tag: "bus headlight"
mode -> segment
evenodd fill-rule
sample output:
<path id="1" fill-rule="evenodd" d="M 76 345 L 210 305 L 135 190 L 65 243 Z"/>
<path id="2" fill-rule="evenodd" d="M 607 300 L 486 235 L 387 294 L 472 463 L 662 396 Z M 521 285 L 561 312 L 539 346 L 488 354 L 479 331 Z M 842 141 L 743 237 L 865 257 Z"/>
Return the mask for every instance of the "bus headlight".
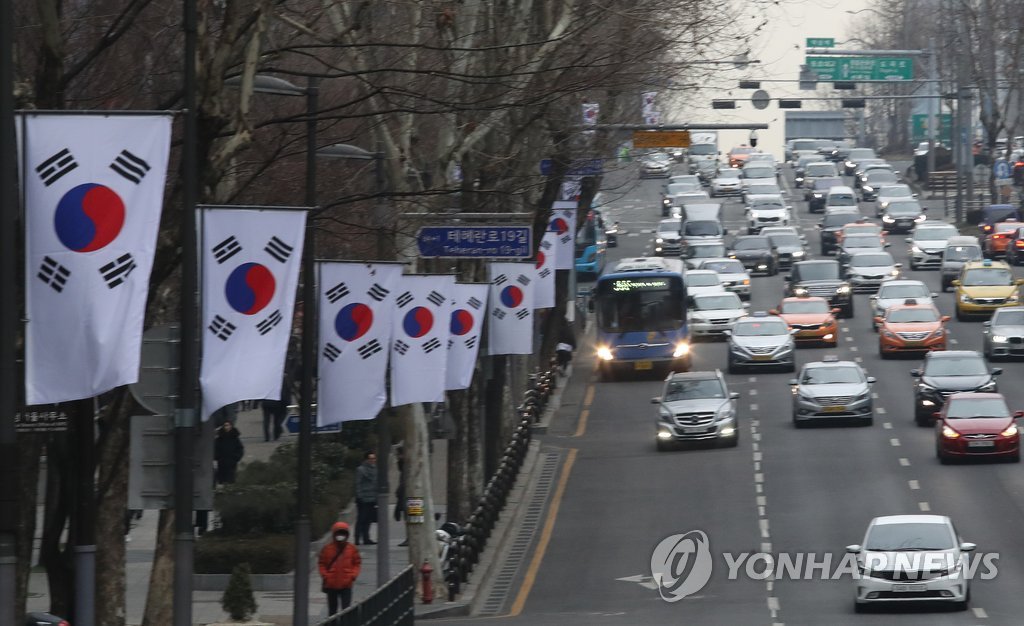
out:
<path id="1" fill-rule="evenodd" d="M 597 355 L 599 359 L 607 361 L 613 360 L 614 356 L 612 352 L 607 346 L 602 346 L 597 348 Z"/>
<path id="2" fill-rule="evenodd" d="M 690 353 L 690 348 L 688 344 L 684 342 L 680 342 L 682 343 L 677 344 L 673 353 L 673 357 L 676 358 L 681 357 L 686 355 Z"/>

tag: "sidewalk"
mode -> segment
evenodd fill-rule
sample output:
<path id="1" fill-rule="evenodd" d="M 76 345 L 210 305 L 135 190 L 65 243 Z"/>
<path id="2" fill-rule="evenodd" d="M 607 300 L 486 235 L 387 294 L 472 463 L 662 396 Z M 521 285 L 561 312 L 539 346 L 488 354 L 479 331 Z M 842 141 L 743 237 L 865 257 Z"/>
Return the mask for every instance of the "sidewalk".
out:
<path id="1" fill-rule="evenodd" d="M 158 511 L 145 511 L 141 520 L 133 521 L 130 542 L 126 544 L 126 623 L 131 626 L 142 624 L 157 532 Z M 279 441 L 264 442 L 262 431 L 262 411 L 257 410 L 239 411 L 236 423 L 246 449 L 242 465 L 255 460 L 267 460 L 279 444 L 295 440 L 296 436 L 285 433 Z M 292 626 L 292 591 L 255 591 L 258 608 L 257 619 L 280 626 Z M 447 440 L 434 440 L 431 462 L 435 510 L 443 516 L 446 510 L 447 461 Z M 197 626 L 224 621 L 227 617 L 220 606 L 222 592 L 194 591 L 193 596 L 193 621 Z M 390 574 L 395 575 L 408 564 L 408 548 L 397 546 L 405 537 L 405 523 L 395 523 L 392 516 L 393 500 L 387 512 L 381 512 L 381 517 L 389 522 Z M 362 559 L 362 572 L 354 587 L 353 600 L 358 601 L 376 589 L 377 546 L 359 546 Z M 310 604 L 309 614 L 311 625 L 327 617 L 326 599 L 320 588 L 320 578 L 316 568 L 316 555 L 322 545 L 319 537 L 311 547 Z M 46 611 L 50 606 L 45 572 L 35 570 L 29 578 L 28 611 Z M 355 521 L 354 508 L 350 505 L 338 518 L 353 525 Z M 392 457 L 389 478 L 390 485 L 398 485 L 398 473 Z M 39 562 L 37 552 L 33 557 L 33 563 Z M 438 605 L 421 605 L 416 607 L 430 608 Z M 370 534 L 376 535 L 376 525 Z M 42 509 L 40 505 L 39 516 L 41 522 Z"/>

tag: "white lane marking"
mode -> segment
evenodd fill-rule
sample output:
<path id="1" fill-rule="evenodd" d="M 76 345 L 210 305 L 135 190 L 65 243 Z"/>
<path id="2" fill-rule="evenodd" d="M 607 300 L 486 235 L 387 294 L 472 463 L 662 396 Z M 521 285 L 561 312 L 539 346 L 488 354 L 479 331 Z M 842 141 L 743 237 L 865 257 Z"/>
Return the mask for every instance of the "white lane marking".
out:
<path id="1" fill-rule="evenodd" d="M 758 404 L 750 404 L 749 409 L 751 411 L 757 411 L 760 409 L 759 408 Z"/>
<path id="2" fill-rule="evenodd" d="M 764 477 L 763 473 L 755 473 L 754 476 L 755 483 L 763 483 L 764 481 Z"/>
<path id="3" fill-rule="evenodd" d="M 972 611 L 975 617 L 979 619 L 987 619 L 988 617 L 987 612 L 983 608 L 977 607 L 973 607 Z"/>
<path id="4" fill-rule="evenodd" d="M 851 352 L 858 352 L 859 350 L 860 349 L 856 346 L 852 346 L 849 348 Z"/>
<path id="5" fill-rule="evenodd" d="M 761 495 L 763 496 L 757 496 L 756 498 L 756 502 L 758 506 L 766 506 L 766 496 Z"/>
<path id="6" fill-rule="evenodd" d="M 636 237 L 640 236 L 640 233 L 631 232 L 626 234 L 627 237 Z"/>
<path id="7" fill-rule="evenodd" d="M 748 378 L 748 382 L 749 382 L 753 383 L 757 381 L 757 377 L 753 376 L 752 376 Z"/>
<path id="8" fill-rule="evenodd" d="M 885 410 L 884 407 L 878 407 L 874 410 L 880 415 L 884 415 L 887 414 L 886 408 Z"/>
<path id="9" fill-rule="evenodd" d="M 752 468 L 756 471 L 760 471 L 761 469 L 760 465 L 762 464 L 759 462 L 754 462 L 754 468 Z"/>
<path id="10" fill-rule="evenodd" d="M 748 392 L 750 396 L 754 396 L 758 395 L 758 393 L 757 389 L 750 389 Z"/>
<path id="11" fill-rule="evenodd" d="M 892 438 L 891 437 L 890 442 L 893 447 L 898 447 L 901 445 L 899 439 L 897 438 Z"/>
<path id="12" fill-rule="evenodd" d="M 767 554 L 772 552 L 772 543 L 770 542 L 762 542 L 761 545 L 760 551 L 763 553 Z"/>
<path id="13" fill-rule="evenodd" d="M 923 501 L 918 503 L 919 509 L 923 512 L 927 512 L 931 511 L 929 503 L 925 501 Z"/>
<path id="14" fill-rule="evenodd" d="M 762 453 L 760 452 L 754 452 L 753 455 L 753 460 L 756 461 L 761 461 L 762 459 Z"/>
<path id="15" fill-rule="evenodd" d="M 751 419 L 750 421 L 750 425 L 753 429 L 754 428 L 758 427 L 760 423 L 759 420 L 755 419 Z"/>
<path id="16" fill-rule="evenodd" d="M 767 602 L 769 610 L 773 619 L 776 617 L 780 609 L 779 601 L 777 597 L 768 597 Z"/>
<path id="17" fill-rule="evenodd" d="M 884 423 L 883 424 L 883 428 L 886 429 L 892 429 L 892 425 L 890 422 L 886 422 Z"/>
<path id="18" fill-rule="evenodd" d="M 858 363 L 862 363 L 863 361 L 863 359 L 861 357 L 857 356 L 858 357 L 854 357 L 854 361 Z"/>
<path id="19" fill-rule="evenodd" d="M 758 513 L 759 517 L 764 517 L 766 516 L 765 507 L 763 506 L 758 506 Z"/>
<path id="20" fill-rule="evenodd" d="M 899 464 L 904 467 L 909 467 L 911 464 L 909 460 L 909 459 L 902 457 L 900 458 L 899 459 Z"/>
<path id="21" fill-rule="evenodd" d="M 849 342 L 853 342 L 854 340 L 854 338 L 850 336 L 846 336 L 845 339 L 845 341 Z"/>
<path id="22" fill-rule="evenodd" d="M 951 344 L 958 344 L 958 340 L 954 338 L 950 338 L 949 340 Z"/>
<path id="23" fill-rule="evenodd" d="M 762 538 L 770 538 L 769 525 L 769 520 L 765 519 L 759 519 L 759 525 Z"/>
<path id="24" fill-rule="evenodd" d="M 755 492 L 759 494 L 763 493 L 763 486 L 760 484 L 755 484 Z"/>
<path id="25" fill-rule="evenodd" d="M 759 450 L 759 444 L 755 443 L 752 443 L 752 450 L 756 451 Z"/>
<path id="26" fill-rule="evenodd" d="M 920 485 L 918 480 L 909 480 L 908 483 L 910 489 L 913 490 L 918 490 L 920 489 Z"/>
<path id="27" fill-rule="evenodd" d="M 871 395 L 872 399 L 879 399 L 879 395 L 877 393 L 873 392 L 872 393 Z"/>
<path id="28" fill-rule="evenodd" d="M 760 441 L 761 437 L 760 433 L 753 433 L 752 435 L 752 439 L 755 441 Z"/>

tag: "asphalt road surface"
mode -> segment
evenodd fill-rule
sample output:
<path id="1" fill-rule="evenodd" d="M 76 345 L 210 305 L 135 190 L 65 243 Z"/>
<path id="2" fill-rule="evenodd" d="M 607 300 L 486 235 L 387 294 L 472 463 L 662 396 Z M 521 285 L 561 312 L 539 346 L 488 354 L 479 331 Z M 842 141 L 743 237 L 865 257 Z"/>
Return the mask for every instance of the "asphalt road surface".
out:
<path id="1" fill-rule="evenodd" d="M 660 393 L 660 381 L 650 377 L 597 383 L 587 370 L 593 357 L 581 348 L 576 381 L 585 376 L 584 415 L 574 423 L 556 423 L 543 441 L 547 448 L 566 451 L 564 494 L 556 493 L 546 515 L 558 514 L 548 532 L 541 532 L 534 544 L 535 568 L 520 571 L 505 611 L 506 621 L 535 625 L 591 624 L 808 625 L 873 624 L 881 625 L 1024 624 L 1024 470 L 1019 463 L 981 463 L 941 466 L 934 455 L 934 432 L 913 425 L 911 369 L 919 366 L 920 358 L 880 360 L 869 316 L 868 295 L 856 295 L 856 317 L 842 321 L 839 348 L 799 348 L 797 366 L 830 354 L 859 362 L 878 381 L 874 384 L 876 416 L 873 427 L 839 425 L 795 430 L 790 422 L 790 373 L 766 372 L 727 376 L 731 391 L 739 392 L 740 441 L 738 447 L 655 452 L 655 408 L 649 400 Z M 998 553 L 996 577 L 973 582 L 970 609 L 961 612 L 930 606 L 878 610 L 867 614 L 854 614 L 853 585 L 848 572 L 836 580 L 754 579 L 740 566 L 738 579 L 730 580 L 724 553 L 812 554 L 818 563 L 829 557 L 837 565 L 847 544 L 861 543 L 867 523 L 874 516 L 922 512 L 950 515 L 965 541 L 977 542 L 979 553 Z M 606 214 L 629 231 L 610 252 L 609 266 L 618 258 L 647 254 L 660 213 L 661 180 L 637 180 L 635 169 L 627 167 L 606 177 L 606 190 L 614 199 Z M 704 531 L 710 540 L 713 568 L 710 581 L 697 593 L 674 603 L 664 601 L 650 579 L 652 550 L 665 537 L 693 530 Z M 819 251 L 816 224 L 820 216 L 809 214 L 786 166 L 783 184 L 813 259 Z M 752 311 L 772 309 L 782 297 L 783 274 L 753 279 Z M 1004 363 L 1000 386 L 1012 409 L 1024 408 L 1024 363 Z M 726 369 L 726 355 L 723 343 L 698 343 L 694 349 L 694 370 Z M 951 322 L 952 349 L 981 350 L 981 322 Z M 921 279 L 940 292 L 938 271 L 909 271 L 903 235 L 892 235 L 890 251 L 903 264 L 904 277 Z M 732 235 L 743 225 L 742 205 L 735 199 L 724 200 L 726 225 Z M 939 293 L 938 305 L 943 314 L 954 315 L 952 293 Z M 874 203 L 862 203 L 861 210 L 873 218 Z"/>

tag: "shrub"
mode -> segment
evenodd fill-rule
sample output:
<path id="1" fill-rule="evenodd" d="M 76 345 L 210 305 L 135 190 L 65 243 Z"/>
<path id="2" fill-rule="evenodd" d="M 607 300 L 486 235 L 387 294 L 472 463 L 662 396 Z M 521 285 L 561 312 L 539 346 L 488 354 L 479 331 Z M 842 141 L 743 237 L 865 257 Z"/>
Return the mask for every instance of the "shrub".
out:
<path id="1" fill-rule="evenodd" d="M 240 621 L 248 620 L 257 610 L 257 606 L 254 596 L 251 583 L 251 573 L 248 563 L 240 563 L 233 568 L 229 583 L 223 594 L 221 602 L 223 608 L 233 620 Z"/>
<path id="2" fill-rule="evenodd" d="M 292 485 L 280 483 L 270 485 L 236 484 L 216 494 L 215 507 L 219 514 L 217 533 L 235 535 L 279 533 L 288 533 L 294 529 L 294 519 L 296 514 L 295 491 Z"/>
<path id="3" fill-rule="evenodd" d="M 272 535 L 255 535 L 242 537 L 222 535 L 215 532 L 203 535 L 196 541 L 194 572 L 201 574 L 223 574 L 232 573 L 237 564 L 246 563 L 249 571 L 262 574 L 283 574 L 294 570 L 294 536 L 282 534 Z"/>

